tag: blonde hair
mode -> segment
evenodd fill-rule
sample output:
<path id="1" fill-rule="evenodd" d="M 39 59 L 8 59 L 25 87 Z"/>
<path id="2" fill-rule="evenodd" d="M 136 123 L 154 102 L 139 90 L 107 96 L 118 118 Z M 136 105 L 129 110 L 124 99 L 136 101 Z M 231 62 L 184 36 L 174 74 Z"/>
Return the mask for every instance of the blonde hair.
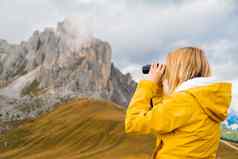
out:
<path id="1" fill-rule="evenodd" d="M 168 84 L 168 90 L 167 94 L 171 94 L 176 88 L 179 85 L 183 82 L 190 79 L 197 77 L 208 77 L 211 75 L 211 71 L 210 66 L 204 52 L 201 49 L 193 47 L 185 47 L 183 48 L 179 48 L 169 53 L 166 59 L 166 69 L 165 74 L 163 78 L 163 80 L 167 80 Z"/>

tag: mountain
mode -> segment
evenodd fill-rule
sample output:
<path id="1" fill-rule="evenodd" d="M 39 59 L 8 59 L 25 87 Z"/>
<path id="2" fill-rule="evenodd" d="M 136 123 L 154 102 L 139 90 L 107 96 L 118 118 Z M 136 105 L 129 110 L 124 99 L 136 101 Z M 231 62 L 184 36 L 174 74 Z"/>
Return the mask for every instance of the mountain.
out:
<path id="1" fill-rule="evenodd" d="M 82 28 L 79 23 L 70 18 L 66 18 L 63 22 L 59 22 L 56 28 L 46 28 L 43 32 L 35 31 L 28 41 L 24 41 L 19 44 L 10 44 L 4 40 L 0 40 L 0 121 L 22 120 L 26 118 L 35 117 L 44 112 L 51 111 L 56 104 L 66 101 L 74 97 L 92 97 L 102 99 L 110 100 L 123 106 L 127 105 L 135 88 L 136 84 L 129 73 L 123 75 L 114 65 L 111 61 L 112 51 L 111 47 L 109 43 L 96 38 Z"/>
<path id="2" fill-rule="evenodd" d="M 131 134 L 124 134 L 124 121 L 126 109 L 114 103 L 108 101 L 89 98 L 75 98 L 56 106 L 53 111 L 42 115 L 38 118 L 24 121 L 19 127 L 15 128 L 4 134 L 0 135 L 0 158 L 3 159 L 52 159 L 98 159 L 142 159 L 149 158 L 155 145 L 155 140 L 154 136 Z M 219 150 L 219 156 L 223 159 L 237 159 L 238 152 L 221 142 Z"/>

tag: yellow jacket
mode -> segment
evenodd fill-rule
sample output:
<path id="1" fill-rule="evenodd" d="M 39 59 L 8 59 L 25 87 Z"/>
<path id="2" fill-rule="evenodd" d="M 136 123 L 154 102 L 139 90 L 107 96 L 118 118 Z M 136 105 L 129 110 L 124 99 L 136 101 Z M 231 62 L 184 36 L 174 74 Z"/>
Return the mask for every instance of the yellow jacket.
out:
<path id="1" fill-rule="evenodd" d="M 231 94 L 232 84 L 229 82 L 219 82 L 210 77 L 206 78 L 200 78 L 202 77 L 189 80 L 183 83 L 169 96 L 162 96 L 162 87 L 149 80 L 140 80 L 133 96 L 128 106 L 125 121 L 125 132 L 128 133 L 135 132 L 133 133 L 147 134 L 151 133 L 156 135 L 156 145 L 152 157 L 154 159 L 215 159 L 220 137 L 220 123 L 226 118 L 231 101 L 232 93 Z M 153 106 L 151 106 L 151 101 L 152 99 Z"/>

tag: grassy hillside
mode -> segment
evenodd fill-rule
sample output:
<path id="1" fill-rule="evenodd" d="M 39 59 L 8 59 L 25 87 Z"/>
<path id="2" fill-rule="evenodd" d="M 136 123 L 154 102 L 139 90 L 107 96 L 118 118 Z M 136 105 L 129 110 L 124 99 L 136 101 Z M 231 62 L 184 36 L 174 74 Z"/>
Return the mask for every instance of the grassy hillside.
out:
<path id="1" fill-rule="evenodd" d="M 118 107 L 110 102 L 94 100 L 85 98 L 86 99 L 76 99 L 58 106 L 55 110 L 49 113 L 45 114 L 34 120 L 27 121 L 16 128 L 3 135 L 0 136 L 0 158 L 3 159 L 78 159 L 143 159 L 149 158 L 153 150 L 155 142 L 155 138 L 152 136 L 147 136 L 127 134 L 124 133 L 124 124 L 125 110 Z M 223 144 L 221 144 L 220 154 L 223 159 L 237 159 L 238 153 Z"/>
<path id="2" fill-rule="evenodd" d="M 225 126 L 223 124 L 222 128 L 223 132 L 222 130 L 222 138 L 230 141 L 237 142 L 238 144 L 238 131 L 237 130 L 233 130 L 229 129 Z"/>

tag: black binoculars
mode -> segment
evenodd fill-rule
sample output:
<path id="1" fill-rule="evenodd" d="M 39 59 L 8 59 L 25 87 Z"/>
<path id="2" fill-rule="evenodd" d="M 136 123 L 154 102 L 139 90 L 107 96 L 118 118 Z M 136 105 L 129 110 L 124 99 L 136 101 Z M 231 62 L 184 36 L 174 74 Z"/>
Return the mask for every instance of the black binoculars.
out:
<path id="1" fill-rule="evenodd" d="M 143 66 L 142 69 L 142 73 L 144 74 L 148 74 L 150 70 L 151 64 L 147 64 Z M 158 63 L 157 66 L 159 65 Z"/>

